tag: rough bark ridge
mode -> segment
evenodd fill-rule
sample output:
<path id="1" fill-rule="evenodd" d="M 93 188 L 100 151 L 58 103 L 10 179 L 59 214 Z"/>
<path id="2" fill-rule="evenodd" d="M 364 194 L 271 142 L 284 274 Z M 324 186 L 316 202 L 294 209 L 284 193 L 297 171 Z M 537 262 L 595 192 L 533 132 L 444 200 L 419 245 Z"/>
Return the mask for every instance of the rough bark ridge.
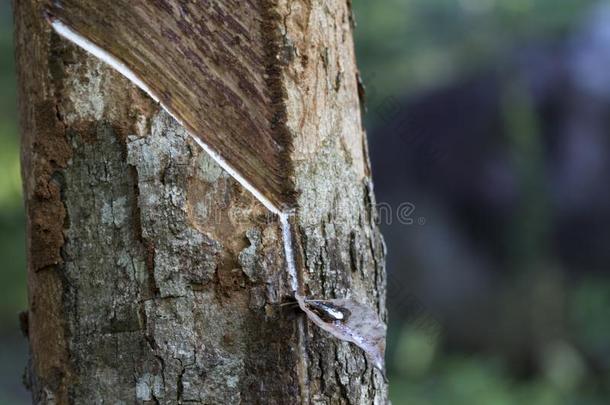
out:
<path id="1" fill-rule="evenodd" d="M 302 403 L 333 404 L 386 403 L 386 389 L 380 374 L 372 369 L 359 349 L 329 337 L 291 308 L 277 305 L 286 301 L 289 291 L 278 220 L 218 166 L 155 103 L 107 66 L 51 33 L 42 16 L 43 0 L 14 1 L 23 142 L 23 177 L 28 218 L 29 332 L 31 358 L 26 377 L 36 403 Z M 297 223 L 299 260 L 304 269 L 303 282 L 310 296 L 318 298 L 350 296 L 376 307 L 385 318 L 383 244 L 376 227 L 365 137 L 361 126 L 349 8 L 345 1 L 298 1 L 265 2 L 276 23 L 277 61 L 287 131 L 295 146 L 292 155 L 298 199 Z"/>

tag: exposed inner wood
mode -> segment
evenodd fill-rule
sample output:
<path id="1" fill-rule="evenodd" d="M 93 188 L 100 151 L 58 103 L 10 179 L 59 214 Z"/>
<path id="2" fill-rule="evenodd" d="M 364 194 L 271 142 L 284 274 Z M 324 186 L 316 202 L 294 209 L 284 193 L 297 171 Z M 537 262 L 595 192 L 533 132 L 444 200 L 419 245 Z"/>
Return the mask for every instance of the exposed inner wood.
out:
<path id="1" fill-rule="evenodd" d="M 206 7 L 198 2 L 182 2 L 161 0 L 60 0 L 52 2 L 47 12 L 49 20 L 57 20 L 111 55 L 131 70 L 172 115 L 176 117 L 190 132 L 221 157 L 242 177 L 276 206 L 283 210 L 294 207 L 294 188 L 291 179 L 293 172 L 290 157 L 292 142 L 284 126 L 285 116 L 281 101 L 283 90 L 276 67 L 279 43 L 273 20 L 280 17 L 273 14 L 266 1 L 252 1 L 230 0 L 220 5 L 211 1 Z"/>

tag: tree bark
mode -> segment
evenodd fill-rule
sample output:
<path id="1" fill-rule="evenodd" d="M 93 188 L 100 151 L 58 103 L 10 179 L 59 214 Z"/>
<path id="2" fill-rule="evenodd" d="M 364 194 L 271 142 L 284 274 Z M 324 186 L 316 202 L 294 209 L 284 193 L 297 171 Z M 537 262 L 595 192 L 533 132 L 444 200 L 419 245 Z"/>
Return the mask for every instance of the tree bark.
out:
<path id="1" fill-rule="evenodd" d="M 279 221 L 199 148 L 183 129 L 150 98 L 109 67 L 52 33 L 43 16 L 44 0 L 14 0 L 22 137 L 22 163 L 27 216 L 29 305 L 26 325 L 31 352 L 25 378 L 36 403 L 52 404 L 85 403 L 169 403 L 362 404 L 387 402 L 386 384 L 358 347 L 329 337 L 292 306 L 280 306 L 291 297 Z M 311 298 L 351 297 L 376 308 L 385 321 L 385 279 L 383 242 L 377 228 L 365 135 L 361 123 L 349 1 L 278 0 L 261 2 L 260 7 L 270 8 L 254 20 L 278 30 L 277 56 L 272 67 L 280 70 L 286 126 L 295 146 L 292 154 L 297 192 L 296 238 L 302 282 Z"/>

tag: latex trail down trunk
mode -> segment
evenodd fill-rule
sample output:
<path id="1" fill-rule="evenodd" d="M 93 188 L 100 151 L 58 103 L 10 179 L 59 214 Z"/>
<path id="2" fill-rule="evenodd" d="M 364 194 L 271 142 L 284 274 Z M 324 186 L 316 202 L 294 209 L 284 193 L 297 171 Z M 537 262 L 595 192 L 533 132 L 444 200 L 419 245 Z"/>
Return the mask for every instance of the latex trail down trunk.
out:
<path id="1" fill-rule="evenodd" d="M 292 231 L 289 218 L 292 214 L 292 210 L 287 209 L 283 211 L 259 190 L 229 163 L 213 148 L 204 142 L 205 136 L 197 136 L 188 131 L 192 138 L 224 169 L 270 211 L 279 216 L 282 230 L 284 250 L 287 263 L 287 269 L 292 290 L 296 293 L 299 288 L 293 246 Z M 57 19 L 49 17 L 51 25 L 58 34 L 82 48 L 112 67 L 145 92 L 154 100 L 179 123 L 186 128 L 192 128 L 192 125 L 188 125 L 160 100 L 153 90 L 127 66 L 111 54 L 78 33 Z"/>

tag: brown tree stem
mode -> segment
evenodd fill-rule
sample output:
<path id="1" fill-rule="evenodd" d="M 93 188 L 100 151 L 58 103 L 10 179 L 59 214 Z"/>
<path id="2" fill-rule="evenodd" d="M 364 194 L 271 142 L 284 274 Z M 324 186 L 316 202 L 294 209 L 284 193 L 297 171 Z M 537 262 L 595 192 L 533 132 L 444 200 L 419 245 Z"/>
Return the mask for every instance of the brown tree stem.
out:
<path id="1" fill-rule="evenodd" d="M 126 403 L 365 404 L 386 402 L 387 390 L 381 374 L 368 362 L 360 349 L 334 338 L 310 323 L 299 310 L 281 305 L 293 297 L 285 259 L 279 218 L 270 212 L 204 152 L 182 127 L 152 100 L 109 66 L 53 33 L 43 15 L 48 2 L 42 0 L 14 0 L 22 140 L 22 164 L 28 224 L 29 341 L 31 358 L 26 377 L 36 404 Z M 275 34 L 277 84 L 284 88 L 270 111 L 284 111 L 283 125 L 292 145 L 289 158 L 295 191 L 294 242 L 301 285 L 307 296 L 321 298 L 351 297 L 378 310 L 385 320 L 384 245 L 377 229 L 364 130 L 361 125 L 349 7 L 345 1 L 276 1 L 238 3 L 248 20 L 234 20 L 225 29 L 252 32 L 253 47 L 263 40 L 256 30 L 272 30 Z M 230 2 L 212 2 L 218 14 L 236 15 Z M 266 67 L 257 66 L 248 73 L 264 87 Z M 251 18 L 262 6 L 267 8 L 262 18 Z M 210 110 L 219 115 L 221 106 L 209 105 Z"/>

